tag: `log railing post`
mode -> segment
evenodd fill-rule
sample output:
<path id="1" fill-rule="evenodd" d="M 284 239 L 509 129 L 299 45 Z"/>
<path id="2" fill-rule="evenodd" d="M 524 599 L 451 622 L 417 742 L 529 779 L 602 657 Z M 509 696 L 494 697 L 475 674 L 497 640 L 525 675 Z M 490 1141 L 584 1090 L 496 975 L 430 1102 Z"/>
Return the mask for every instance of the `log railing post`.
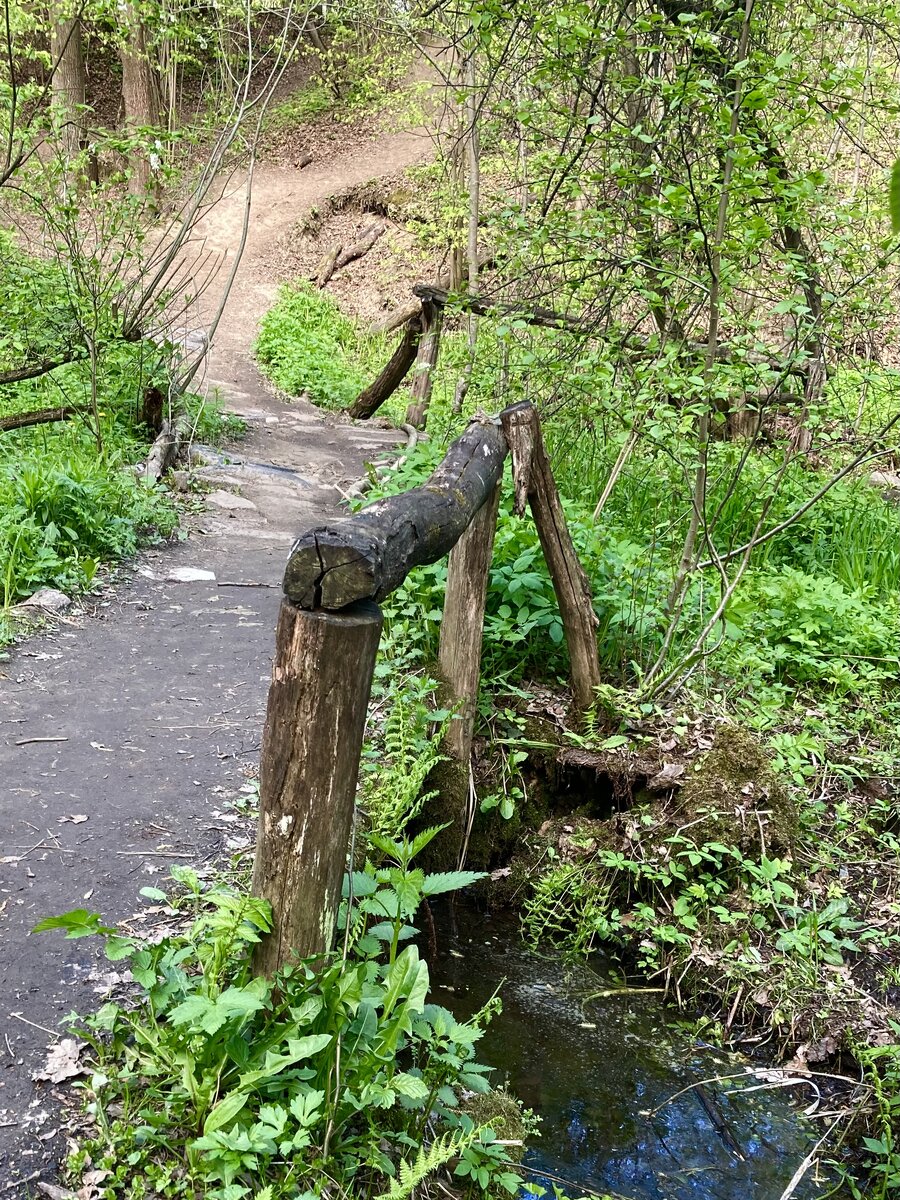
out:
<path id="1" fill-rule="evenodd" d="M 522 516 L 526 499 L 529 503 L 556 594 L 570 658 L 573 693 L 576 705 L 582 712 L 591 706 L 601 680 L 596 631 L 597 622 L 590 583 L 573 545 L 549 460 L 544 447 L 538 413 L 529 402 L 523 402 L 502 411 L 501 421 L 512 459 L 515 485 L 515 512 Z"/>
<path id="2" fill-rule="evenodd" d="M 422 334 L 419 344 L 414 376 L 411 388 L 411 402 L 407 408 L 406 422 L 417 428 L 424 428 L 433 387 L 433 377 L 438 358 L 443 317 L 443 307 L 425 300 L 422 307 Z"/>
<path id="3" fill-rule="evenodd" d="M 322 953 L 332 948 L 351 826 L 366 715 L 382 621 L 380 608 L 369 600 L 356 603 L 340 611 L 303 611 L 284 598 L 278 618 L 275 658 L 262 745 L 260 776 L 260 814 L 252 893 L 271 902 L 275 928 L 256 948 L 253 965 L 257 973 L 270 975 L 289 961 Z"/>
<path id="4" fill-rule="evenodd" d="M 447 745 L 454 758 L 461 763 L 468 764 L 471 752 L 480 674 L 486 596 L 501 489 L 499 482 L 450 553 L 440 638 L 439 661 L 441 675 L 448 688 L 448 700 L 457 710 L 447 732 Z"/>
<path id="5" fill-rule="evenodd" d="M 405 378 L 416 359 L 421 335 L 421 322 L 419 316 L 414 316 L 407 321 L 402 339 L 386 365 L 375 380 L 360 392 L 348 409 L 348 415 L 354 419 L 368 419 L 397 389 Z"/>

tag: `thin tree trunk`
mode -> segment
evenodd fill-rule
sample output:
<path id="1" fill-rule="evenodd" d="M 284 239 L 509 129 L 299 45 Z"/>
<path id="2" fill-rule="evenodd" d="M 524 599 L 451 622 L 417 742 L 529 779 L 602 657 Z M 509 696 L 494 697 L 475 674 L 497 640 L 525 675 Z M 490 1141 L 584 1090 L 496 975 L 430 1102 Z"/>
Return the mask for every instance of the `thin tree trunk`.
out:
<path id="1" fill-rule="evenodd" d="M 125 9 L 127 25 L 127 43 L 120 53 L 123 73 L 122 84 L 126 131 L 135 137 L 145 130 L 156 128 L 160 125 L 159 96 L 158 82 L 148 55 L 146 29 L 134 4 L 128 3 Z M 154 178 L 150 155 L 144 147 L 135 147 L 131 154 L 129 188 L 133 195 L 145 196 L 155 191 Z"/>
<path id="2" fill-rule="evenodd" d="M 54 70 L 52 81 L 52 104 L 61 126 L 61 145 L 67 158 L 71 160 L 77 156 L 86 140 L 84 121 L 84 108 L 86 101 L 86 75 L 83 51 L 81 22 L 79 17 L 55 21 L 51 31 L 51 51 Z"/>

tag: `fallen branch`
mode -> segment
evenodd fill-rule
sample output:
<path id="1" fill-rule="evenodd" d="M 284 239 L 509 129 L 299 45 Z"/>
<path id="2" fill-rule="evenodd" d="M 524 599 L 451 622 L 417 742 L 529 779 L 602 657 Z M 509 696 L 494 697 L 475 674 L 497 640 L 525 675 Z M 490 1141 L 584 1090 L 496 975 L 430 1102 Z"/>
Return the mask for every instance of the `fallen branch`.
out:
<path id="1" fill-rule="evenodd" d="M 44 360 L 23 367 L 0 371 L 0 385 L 11 384 L 40 377 L 49 373 L 64 365 L 83 360 L 85 356 L 83 353 L 73 353 L 58 359 Z"/>
<path id="2" fill-rule="evenodd" d="M 339 254 L 336 261 L 334 270 L 338 270 L 368 253 L 386 230 L 386 226 L 381 223 L 376 223 L 366 229 L 358 240 Z"/>
<path id="3" fill-rule="evenodd" d="M 65 421 L 79 410 L 72 406 L 59 406 L 54 408 L 28 411 L 0 418 L 0 433 L 41 424 Z"/>
<path id="4" fill-rule="evenodd" d="M 320 289 L 324 288 L 331 278 L 335 271 L 337 260 L 343 249 L 342 244 L 338 244 L 322 257 L 313 276 L 314 284 Z"/>

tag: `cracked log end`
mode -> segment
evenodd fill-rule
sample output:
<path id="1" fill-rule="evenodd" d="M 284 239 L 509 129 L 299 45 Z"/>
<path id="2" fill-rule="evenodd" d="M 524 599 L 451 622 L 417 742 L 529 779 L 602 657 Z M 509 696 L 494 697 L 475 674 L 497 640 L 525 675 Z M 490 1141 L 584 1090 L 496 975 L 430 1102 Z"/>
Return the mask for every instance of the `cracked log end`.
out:
<path id="1" fill-rule="evenodd" d="M 293 547 L 284 575 L 284 593 L 291 602 L 305 610 L 327 609 L 339 610 L 358 600 L 373 598 L 377 593 L 379 581 L 379 556 L 369 537 L 346 521 L 340 530 L 315 530 L 299 538 Z"/>

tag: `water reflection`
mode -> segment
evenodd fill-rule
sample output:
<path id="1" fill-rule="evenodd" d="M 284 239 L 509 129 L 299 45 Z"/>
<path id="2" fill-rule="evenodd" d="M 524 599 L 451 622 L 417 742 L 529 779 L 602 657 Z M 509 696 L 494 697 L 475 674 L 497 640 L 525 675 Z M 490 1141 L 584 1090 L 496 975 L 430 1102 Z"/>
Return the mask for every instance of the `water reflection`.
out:
<path id="1" fill-rule="evenodd" d="M 502 982 L 503 1009 L 481 1044 L 481 1058 L 497 1068 L 493 1081 L 503 1082 L 542 1117 L 541 1138 L 526 1160 L 530 1167 L 564 1178 L 573 1187 L 613 1192 L 640 1200 L 778 1200 L 815 1140 L 815 1132 L 781 1090 L 729 1095 L 746 1081 L 743 1060 L 697 1044 L 667 1022 L 667 1012 L 658 995 L 615 995 L 595 1000 L 585 999 L 610 983 L 593 970 L 530 954 L 521 946 L 514 920 L 449 905 L 435 913 L 436 937 L 429 951 L 435 999 L 463 1017 L 479 1009 Z M 792 1194 L 795 1200 L 809 1200 L 825 1191 L 809 1175 Z M 737 1075 L 734 1079 L 690 1087 L 703 1079 Z"/>

